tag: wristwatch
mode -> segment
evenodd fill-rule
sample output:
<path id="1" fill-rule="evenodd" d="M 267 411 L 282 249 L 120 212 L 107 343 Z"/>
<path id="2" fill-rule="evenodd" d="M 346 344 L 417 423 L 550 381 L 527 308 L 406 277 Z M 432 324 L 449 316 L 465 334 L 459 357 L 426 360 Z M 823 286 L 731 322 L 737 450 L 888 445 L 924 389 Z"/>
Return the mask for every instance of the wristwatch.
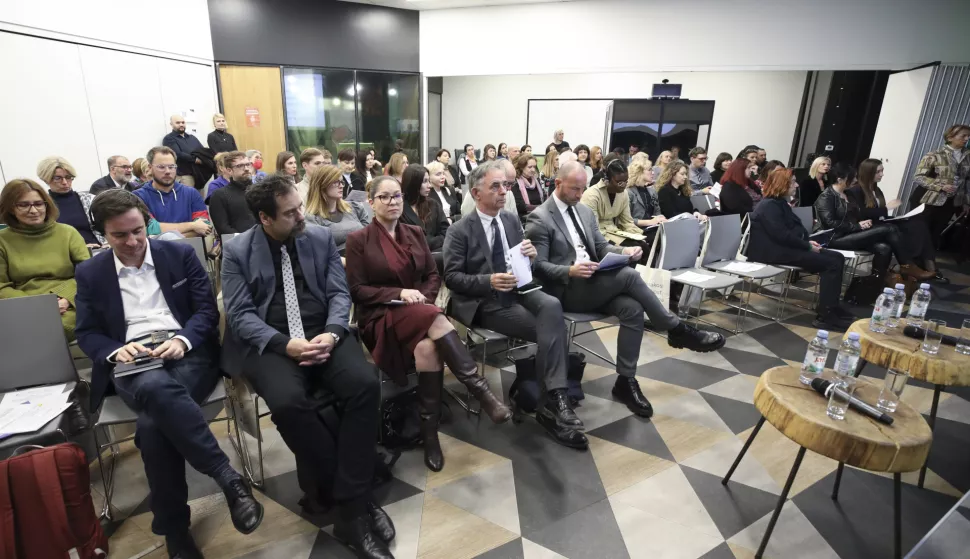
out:
<path id="1" fill-rule="evenodd" d="M 340 344 L 339 343 L 341 339 L 342 338 L 338 335 L 334 333 L 330 333 L 334 340 L 334 347 L 335 347 Z"/>

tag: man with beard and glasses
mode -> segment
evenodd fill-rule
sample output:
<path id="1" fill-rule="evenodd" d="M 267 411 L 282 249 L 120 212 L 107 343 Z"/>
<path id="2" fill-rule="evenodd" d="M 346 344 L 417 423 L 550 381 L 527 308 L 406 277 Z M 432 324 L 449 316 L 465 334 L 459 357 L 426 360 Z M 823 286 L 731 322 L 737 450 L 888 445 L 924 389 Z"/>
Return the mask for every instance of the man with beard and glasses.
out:
<path id="1" fill-rule="evenodd" d="M 335 537 L 355 550 L 358 557 L 380 559 L 392 558 L 388 545 L 396 533 L 389 517 L 376 503 L 371 492 L 376 456 L 380 399 L 378 371 L 365 358 L 359 340 L 349 327 L 351 300 L 344 268 L 329 228 L 306 223 L 302 201 L 295 185 L 285 178 L 273 176 L 246 189 L 246 200 L 258 225 L 238 235 L 224 245 L 222 279 L 227 324 L 222 355 L 222 367 L 231 377 L 244 377 L 267 403 L 281 436 L 296 458 L 300 488 L 307 494 L 303 504 L 307 511 L 336 505 Z M 338 434 L 332 437 L 309 396 L 319 386 L 334 394 L 342 411 Z"/>
<path id="2" fill-rule="evenodd" d="M 89 190 L 91 194 L 95 196 L 106 190 L 117 188 L 123 188 L 129 191 L 135 190 L 131 184 L 132 178 L 132 165 L 126 157 L 119 155 L 115 155 L 108 158 L 107 163 L 109 170 L 109 174 L 99 179 L 92 184 Z"/>
<path id="3" fill-rule="evenodd" d="M 215 229 L 221 235 L 232 233 L 241 233 L 253 227 L 257 222 L 246 201 L 246 189 L 252 184 L 253 168 L 252 164 L 244 152 L 236 151 L 230 151 L 223 156 L 224 167 L 230 170 L 230 180 L 229 184 L 213 193 L 210 199 L 209 209 Z"/>
<path id="4" fill-rule="evenodd" d="M 200 193 L 195 188 L 187 188 L 181 183 L 176 181 L 177 164 L 175 151 L 167 147 L 159 146 L 151 149 L 145 156 L 152 168 L 153 178 L 152 182 L 133 192 L 137 196 L 145 203 L 152 215 L 160 224 L 162 233 L 174 231 L 186 237 L 205 236 L 211 233 L 208 210 Z"/>

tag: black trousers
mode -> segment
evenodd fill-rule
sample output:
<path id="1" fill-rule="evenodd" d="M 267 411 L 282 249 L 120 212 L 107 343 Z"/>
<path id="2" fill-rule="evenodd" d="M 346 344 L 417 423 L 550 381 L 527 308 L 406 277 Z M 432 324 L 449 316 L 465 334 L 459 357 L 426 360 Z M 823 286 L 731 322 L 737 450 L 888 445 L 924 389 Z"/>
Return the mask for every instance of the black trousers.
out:
<path id="1" fill-rule="evenodd" d="M 891 263 L 893 254 L 901 265 L 913 263 L 913 256 L 903 239 L 899 229 L 894 225 L 874 225 L 869 229 L 851 233 L 832 239 L 828 244 L 829 248 L 845 250 L 866 250 L 874 253 L 872 268 L 879 276 L 884 276 Z"/>
<path id="2" fill-rule="evenodd" d="M 832 307 L 838 305 L 841 292 L 841 285 L 845 263 L 844 255 L 824 249 L 818 253 L 810 251 L 800 252 L 794 252 L 783 262 L 773 262 L 779 264 L 783 264 L 801 267 L 807 271 L 820 274 L 819 288 L 819 314 Z"/>
<path id="3" fill-rule="evenodd" d="M 368 495 L 372 485 L 379 425 L 380 392 L 378 374 L 374 366 L 366 361 L 358 339 L 352 333 L 332 352 L 328 361 L 322 365 L 303 367 L 290 358 L 269 351 L 249 356 L 244 365 L 243 375 L 252 385 L 258 395 L 264 399 L 283 439 L 296 457 L 298 466 L 313 469 L 311 473 L 298 473 L 303 491 L 309 492 L 313 488 L 304 486 L 305 480 L 314 479 L 325 501 L 329 497 L 338 502 L 351 501 Z M 336 443 L 318 415 L 310 394 L 320 386 L 336 394 L 343 411 Z"/>
<path id="4" fill-rule="evenodd" d="M 952 196 L 941 206 L 934 206 L 926 205 L 922 215 L 930 231 L 930 237 L 935 247 L 939 249 L 942 239 L 942 234 L 948 224 L 955 213 L 957 209 L 954 205 Z"/>

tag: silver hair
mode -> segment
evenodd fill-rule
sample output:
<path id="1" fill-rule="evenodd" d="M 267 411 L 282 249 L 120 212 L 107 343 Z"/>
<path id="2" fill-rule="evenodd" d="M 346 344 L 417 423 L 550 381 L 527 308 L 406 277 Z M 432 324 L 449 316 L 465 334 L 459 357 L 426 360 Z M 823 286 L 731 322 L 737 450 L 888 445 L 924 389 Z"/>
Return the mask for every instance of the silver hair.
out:
<path id="1" fill-rule="evenodd" d="M 492 161 L 488 161 L 479 165 L 469 174 L 467 179 L 469 190 L 478 189 L 483 183 L 488 172 L 497 170 L 505 173 L 504 163 L 507 163 L 507 160 L 496 160 Z"/>
<path id="2" fill-rule="evenodd" d="M 246 151 L 246 156 L 252 158 L 252 156 L 256 154 L 257 153 L 262 153 L 258 150 L 254 149 L 251 149 Z"/>
<path id="3" fill-rule="evenodd" d="M 115 164 L 119 158 L 125 158 L 124 156 L 118 155 L 113 155 L 107 159 L 107 164 L 109 168 L 115 165 Z"/>

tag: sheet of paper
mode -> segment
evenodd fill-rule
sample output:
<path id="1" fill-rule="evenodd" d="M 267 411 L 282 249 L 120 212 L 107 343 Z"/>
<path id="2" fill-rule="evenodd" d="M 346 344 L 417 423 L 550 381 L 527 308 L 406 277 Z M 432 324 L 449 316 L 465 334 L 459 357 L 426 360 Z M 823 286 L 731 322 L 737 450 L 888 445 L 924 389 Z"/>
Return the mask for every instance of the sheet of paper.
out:
<path id="1" fill-rule="evenodd" d="M 0 411 L 0 439 L 17 434 L 33 432 L 40 429 L 67 409 L 71 404 L 66 400 L 71 393 L 66 392 L 53 395 L 49 395 L 44 398 L 36 398 L 28 402 Z"/>
<path id="2" fill-rule="evenodd" d="M 722 187 L 721 183 L 716 183 L 711 187 L 710 194 L 718 198 L 720 194 Z"/>
<path id="3" fill-rule="evenodd" d="M 59 384 L 59 385 L 36 387 L 12 392 L 5 394 L 0 402 L 0 411 L 32 401 L 45 399 L 50 396 L 54 396 L 60 394 L 64 391 L 66 384 Z"/>
<path id="4" fill-rule="evenodd" d="M 683 219 L 691 219 L 694 217 L 692 213 L 684 212 L 669 219 L 666 221 L 675 221 Z"/>
<path id="5" fill-rule="evenodd" d="M 858 255 L 853 251 L 846 250 L 830 249 L 826 249 L 829 250 L 833 250 L 843 255 L 844 257 L 849 258 L 854 258 Z"/>
<path id="6" fill-rule="evenodd" d="M 738 273 L 750 273 L 763 269 L 764 265 L 755 263 L 741 262 L 732 262 L 722 268 L 723 271 L 728 271 Z"/>
<path id="7" fill-rule="evenodd" d="M 509 254 L 511 262 L 512 273 L 516 278 L 518 288 L 532 283 L 533 278 L 530 259 L 526 256 L 522 254 L 522 243 L 520 243 L 509 249 Z"/>
<path id="8" fill-rule="evenodd" d="M 697 283 L 701 283 L 713 279 L 715 276 L 706 275 L 690 271 L 687 271 L 676 275 L 676 279 L 686 282 Z"/>
<path id="9" fill-rule="evenodd" d="M 922 204 L 903 215 L 885 219 L 884 221 L 892 221 L 906 219 L 913 217 L 922 213 L 925 207 L 925 204 Z"/>
<path id="10" fill-rule="evenodd" d="M 834 230 L 835 229 L 824 229 L 826 230 L 821 230 L 811 234 L 809 238 L 812 238 L 823 235 L 830 232 Z"/>
<path id="11" fill-rule="evenodd" d="M 608 270 L 627 265 L 630 259 L 629 255 L 623 255 L 611 253 L 608 253 L 599 264 L 599 270 Z"/>
<path id="12" fill-rule="evenodd" d="M 395 299 L 387 302 L 386 301 L 385 305 L 392 306 L 399 306 L 407 304 L 402 300 Z"/>

